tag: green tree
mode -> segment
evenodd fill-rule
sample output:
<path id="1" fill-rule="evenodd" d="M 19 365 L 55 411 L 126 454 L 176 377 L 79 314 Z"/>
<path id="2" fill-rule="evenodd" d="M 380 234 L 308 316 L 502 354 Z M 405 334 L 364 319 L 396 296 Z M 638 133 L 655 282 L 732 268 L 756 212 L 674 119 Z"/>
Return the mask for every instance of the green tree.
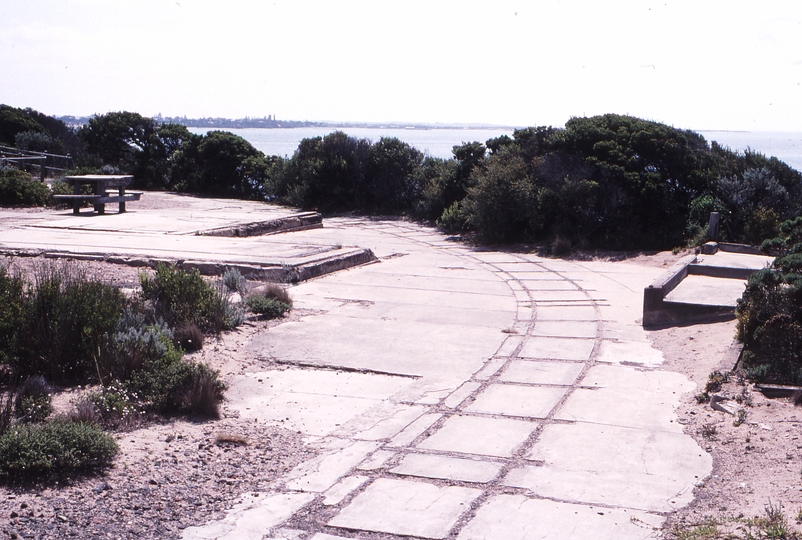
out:
<path id="1" fill-rule="evenodd" d="M 2 104 L 0 104 L 0 144 L 11 146 L 15 145 L 15 138 L 18 133 L 23 132 L 32 132 L 41 133 L 47 135 L 47 130 L 40 124 L 29 116 L 24 110 Z"/>
<path id="2" fill-rule="evenodd" d="M 180 144 L 179 149 L 172 156 L 172 187 L 179 191 L 213 194 L 218 196 L 261 200 L 265 198 L 265 184 L 270 164 L 263 154 L 243 138 L 226 131 L 211 131 L 203 136 L 191 136 Z"/>
<path id="3" fill-rule="evenodd" d="M 408 144 L 396 138 L 382 137 L 378 142 L 372 145 L 370 159 L 366 176 L 367 184 L 365 188 L 368 208 L 372 211 L 377 212 L 401 213 L 408 212 L 412 209 L 419 198 L 421 190 L 420 179 L 417 173 L 423 161 L 424 157 L 422 153 Z"/>

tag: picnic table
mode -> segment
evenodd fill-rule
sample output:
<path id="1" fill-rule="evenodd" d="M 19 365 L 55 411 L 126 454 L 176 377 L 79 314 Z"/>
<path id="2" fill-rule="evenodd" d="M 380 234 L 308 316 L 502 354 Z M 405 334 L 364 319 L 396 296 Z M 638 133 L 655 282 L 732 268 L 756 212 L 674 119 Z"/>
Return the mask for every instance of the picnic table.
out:
<path id="1" fill-rule="evenodd" d="M 105 203 L 119 203 L 119 213 L 126 212 L 125 201 L 135 201 L 140 199 L 142 193 L 134 192 L 126 193 L 126 189 L 133 179 L 132 175 L 82 175 L 78 176 L 65 176 L 63 180 L 73 186 L 73 195 L 54 195 L 54 199 L 58 200 L 73 201 L 73 214 L 79 214 L 81 205 L 85 201 L 93 203 L 94 211 L 101 215 L 105 213 Z M 88 194 L 83 193 L 83 186 L 90 186 L 92 193 Z"/>

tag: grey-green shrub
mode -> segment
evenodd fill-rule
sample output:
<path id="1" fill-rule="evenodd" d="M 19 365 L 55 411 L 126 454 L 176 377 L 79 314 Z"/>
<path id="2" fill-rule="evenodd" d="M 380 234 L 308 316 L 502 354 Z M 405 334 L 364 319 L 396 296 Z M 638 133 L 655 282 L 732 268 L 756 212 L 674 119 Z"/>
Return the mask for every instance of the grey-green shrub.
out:
<path id="1" fill-rule="evenodd" d="M 42 424 L 12 424 L 0 437 L 0 477 L 8 479 L 25 479 L 42 478 L 74 471 L 86 471 L 109 465 L 119 449 L 116 442 L 98 426 L 86 423 L 57 420 Z"/>
<path id="2" fill-rule="evenodd" d="M 222 275 L 222 281 L 226 288 L 230 291 L 244 294 L 246 287 L 246 280 L 238 270 L 234 268 L 227 268 Z"/>

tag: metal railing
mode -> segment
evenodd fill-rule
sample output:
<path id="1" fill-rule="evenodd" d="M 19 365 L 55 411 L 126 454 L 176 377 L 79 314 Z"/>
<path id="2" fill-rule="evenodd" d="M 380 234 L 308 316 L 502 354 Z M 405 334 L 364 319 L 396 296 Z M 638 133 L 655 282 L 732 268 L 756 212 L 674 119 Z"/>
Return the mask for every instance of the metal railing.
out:
<path id="1" fill-rule="evenodd" d="M 70 155 L 65 155 L 52 154 L 44 152 L 34 152 L 0 145 L 0 166 L 6 166 L 10 165 L 28 171 L 38 171 L 40 180 L 44 181 L 48 171 L 52 171 L 56 173 L 61 173 L 74 168 L 73 159 Z"/>

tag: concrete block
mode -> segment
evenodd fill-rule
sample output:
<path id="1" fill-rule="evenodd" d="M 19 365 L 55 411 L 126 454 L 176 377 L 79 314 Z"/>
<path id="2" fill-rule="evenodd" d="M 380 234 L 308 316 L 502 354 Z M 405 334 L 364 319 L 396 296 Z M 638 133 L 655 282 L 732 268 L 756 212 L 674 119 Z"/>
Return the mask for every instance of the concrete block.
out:
<path id="1" fill-rule="evenodd" d="M 462 514 L 469 509 L 471 504 L 482 492 L 477 489 L 451 486 L 439 487 L 428 483 L 380 478 L 375 481 L 327 524 L 333 527 L 341 527 L 353 530 L 380 532 L 403 536 L 413 536 L 434 539 L 446 538 Z"/>
<path id="2" fill-rule="evenodd" d="M 424 449 L 502 457 L 511 457 L 517 448 L 526 441 L 531 433 L 537 428 L 538 424 L 533 422 L 514 419 L 481 417 L 460 415 L 449 418 L 439 430 L 422 442 L 417 446 Z"/>

